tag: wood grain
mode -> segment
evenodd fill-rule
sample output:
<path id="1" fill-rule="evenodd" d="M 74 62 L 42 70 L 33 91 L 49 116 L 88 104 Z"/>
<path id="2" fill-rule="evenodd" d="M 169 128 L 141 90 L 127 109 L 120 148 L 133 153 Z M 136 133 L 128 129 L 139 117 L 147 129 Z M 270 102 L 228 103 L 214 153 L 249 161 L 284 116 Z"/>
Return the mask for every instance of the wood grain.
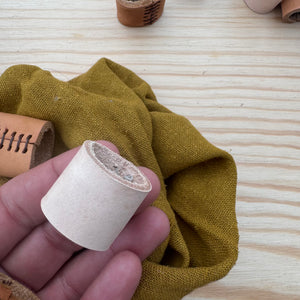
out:
<path id="1" fill-rule="evenodd" d="M 0 74 L 11 65 L 23 63 L 37 65 L 52 72 L 55 77 L 65 81 L 84 72 L 101 57 L 105 56 L 133 70 L 152 86 L 160 102 L 175 112 L 186 116 L 209 141 L 231 153 L 236 160 L 239 175 L 237 209 L 240 233 L 240 254 L 236 266 L 224 279 L 196 290 L 183 299 L 187 300 L 220 299 L 300 299 L 300 97 L 300 24 L 285 24 L 281 22 L 279 9 L 265 16 L 257 15 L 250 11 L 241 0 L 214 1 L 210 0 L 168 1 L 162 18 L 156 24 L 142 28 L 127 28 L 119 24 L 116 17 L 116 10 L 114 1 L 89 0 L 69 1 L 33 1 L 1 0 L 0 5 Z"/>

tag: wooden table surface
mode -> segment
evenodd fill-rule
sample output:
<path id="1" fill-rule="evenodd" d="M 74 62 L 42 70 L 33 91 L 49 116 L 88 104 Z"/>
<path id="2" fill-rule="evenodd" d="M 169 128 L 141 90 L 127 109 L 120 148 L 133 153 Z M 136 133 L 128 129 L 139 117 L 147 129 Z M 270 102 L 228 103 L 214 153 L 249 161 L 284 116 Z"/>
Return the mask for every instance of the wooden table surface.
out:
<path id="1" fill-rule="evenodd" d="M 142 28 L 128 28 L 117 23 L 115 1 L 89 0 L 68 1 L 64 0 L 34 1 L 0 0 L 0 74 L 11 65 L 23 63 L 37 65 L 52 72 L 58 79 L 67 80 L 87 70 L 100 58 L 105 56 L 133 70 L 153 87 L 160 103 L 177 113 L 186 116 L 209 141 L 231 153 L 234 157 L 238 166 L 237 211 L 240 233 L 240 254 L 237 264 L 225 278 L 197 290 L 183 299 L 188 300 L 213 299 L 300 299 L 300 118 L 300 24 L 282 24 L 280 17 L 280 8 L 265 16 L 253 14 L 241 0 L 218 1 L 214 0 L 167 0 L 163 17 L 156 24 Z"/>

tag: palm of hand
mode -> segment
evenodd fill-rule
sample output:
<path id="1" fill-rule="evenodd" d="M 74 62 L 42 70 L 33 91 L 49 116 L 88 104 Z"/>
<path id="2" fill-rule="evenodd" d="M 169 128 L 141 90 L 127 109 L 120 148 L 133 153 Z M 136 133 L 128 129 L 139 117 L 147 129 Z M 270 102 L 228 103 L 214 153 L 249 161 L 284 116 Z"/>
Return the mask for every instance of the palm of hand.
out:
<path id="1" fill-rule="evenodd" d="M 168 219 L 162 211 L 154 207 L 149 207 L 159 194 L 160 187 L 158 178 L 151 170 L 141 167 L 142 172 L 151 180 L 153 188 L 131 220 L 108 251 L 100 252 L 84 249 L 68 240 L 53 228 L 46 220 L 40 208 L 41 199 L 73 157 L 78 149 L 73 149 L 11 180 L 0 188 L 0 271 L 7 274 L 31 288 L 43 300 L 71 300 L 76 299 L 89 300 L 100 299 L 111 300 L 115 299 L 124 300 L 131 299 L 138 285 L 141 275 L 141 262 L 165 239 L 169 232 L 169 226 Z M 112 150 L 118 152 L 117 148 L 110 143 L 102 141 Z"/>

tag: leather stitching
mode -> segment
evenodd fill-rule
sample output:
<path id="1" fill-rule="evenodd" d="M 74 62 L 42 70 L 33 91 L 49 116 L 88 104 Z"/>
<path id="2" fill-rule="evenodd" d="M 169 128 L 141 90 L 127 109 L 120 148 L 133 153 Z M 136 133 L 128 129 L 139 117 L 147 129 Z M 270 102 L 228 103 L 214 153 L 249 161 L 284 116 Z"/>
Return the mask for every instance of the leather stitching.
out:
<path id="1" fill-rule="evenodd" d="M 2 136 L 0 144 L 0 149 L 2 149 L 4 144 L 5 137 L 8 131 L 8 129 L 5 129 Z"/>
<path id="2" fill-rule="evenodd" d="M 6 149 L 7 151 L 11 151 L 12 149 L 13 144 L 16 140 L 15 139 L 16 134 L 17 136 L 17 132 L 16 131 L 12 132 L 10 138 L 7 138 L 7 136 L 9 131 L 7 128 L 3 131 L 0 143 L 0 150 L 3 149 L 5 150 L 4 145 L 6 143 L 4 142 L 9 140 L 9 144 L 7 148 Z M 28 149 L 28 146 L 32 137 L 32 135 L 30 134 L 28 135 L 27 135 L 25 143 L 24 147 L 22 151 L 23 154 L 27 153 Z M 22 140 L 24 136 L 24 134 L 22 133 L 20 134 L 19 134 L 16 147 L 14 151 L 15 152 L 19 152 L 21 143 L 24 143 Z"/>
<path id="3" fill-rule="evenodd" d="M 146 7 L 145 8 L 143 22 L 144 20 L 144 25 L 150 25 L 154 23 L 159 17 L 159 12 L 161 4 L 161 0 L 158 1 L 151 4 Z"/>

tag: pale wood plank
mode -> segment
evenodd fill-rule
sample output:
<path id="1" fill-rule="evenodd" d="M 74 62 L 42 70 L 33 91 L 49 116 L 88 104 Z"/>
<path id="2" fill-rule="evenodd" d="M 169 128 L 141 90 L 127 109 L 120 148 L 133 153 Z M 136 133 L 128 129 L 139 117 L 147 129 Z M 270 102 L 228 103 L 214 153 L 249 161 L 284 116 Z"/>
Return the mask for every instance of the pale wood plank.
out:
<path id="1" fill-rule="evenodd" d="M 67 80 L 84 72 L 101 57 L 105 56 L 130 68 L 151 84 L 160 102 L 175 112 L 186 116 L 209 141 L 231 153 L 237 162 L 239 176 L 237 210 L 241 238 L 239 260 L 229 275 L 223 279 L 195 291 L 183 299 L 300 299 L 300 233 L 299 229 L 300 211 L 300 121 L 300 23 L 289 25 L 281 23 L 279 9 L 265 16 L 256 15 L 246 8 L 242 0 L 238 1 L 230 0 L 220 2 L 209 0 L 187 2 L 178 0 L 167 1 L 163 18 L 153 25 L 145 28 L 126 28 L 119 24 L 116 18 L 115 2 L 111 1 L 92 0 L 84 1 L 29 1 L 5 0 L 0 2 L 0 73 L 13 64 L 23 63 L 34 64 L 49 70 L 59 79 Z"/>

